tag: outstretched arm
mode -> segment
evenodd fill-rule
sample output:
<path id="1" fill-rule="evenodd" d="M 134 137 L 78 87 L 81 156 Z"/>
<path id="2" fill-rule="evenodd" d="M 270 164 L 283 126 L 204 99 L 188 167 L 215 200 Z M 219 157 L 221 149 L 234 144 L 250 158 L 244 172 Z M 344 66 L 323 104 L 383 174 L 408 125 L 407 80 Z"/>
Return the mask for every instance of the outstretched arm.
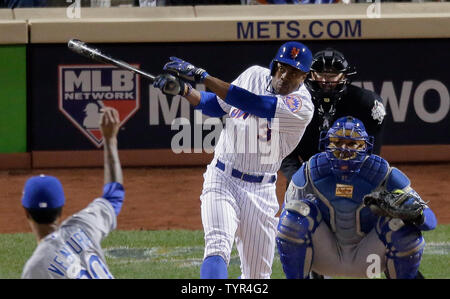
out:
<path id="1" fill-rule="evenodd" d="M 208 75 L 207 77 L 206 75 L 204 82 L 205 86 L 222 99 L 224 100 L 227 98 L 228 92 L 231 86 L 231 84 L 223 81 L 215 77 Z"/>
<path id="2" fill-rule="evenodd" d="M 107 184 L 113 182 L 117 182 L 123 185 L 123 176 L 120 162 L 118 152 L 118 147 L 117 136 L 120 123 L 119 114 L 117 110 L 113 108 L 109 107 L 105 107 L 101 116 L 100 121 L 100 128 L 103 136 L 104 142 L 104 183 Z"/>
<path id="3" fill-rule="evenodd" d="M 202 109 L 205 114 L 212 116 L 220 116 L 226 113 L 218 102 L 217 97 L 221 98 L 227 105 L 236 107 L 244 111 L 260 117 L 273 118 L 275 113 L 277 102 L 277 98 L 273 96 L 263 96 L 254 94 L 244 89 L 221 80 L 208 74 L 204 69 L 196 67 L 190 63 L 175 57 L 170 57 L 170 61 L 166 63 L 163 69 L 168 72 L 176 75 L 163 74 L 157 77 L 154 82 L 154 86 L 161 89 L 163 93 L 171 95 L 181 95 L 187 99 L 196 109 Z M 212 93 L 206 92 L 199 92 L 192 88 L 187 84 L 185 84 L 183 80 L 193 81 L 197 83 L 204 83 L 206 87 L 212 91 Z"/>
<path id="4" fill-rule="evenodd" d="M 225 99 L 228 91 L 230 87 L 230 84 L 219 79 L 211 76 L 204 69 L 197 67 L 190 63 L 179 58 L 171 56 L 169 62 L 165 64 L 163 69 L 171 73 L 175 73 L 179 77 L 184 80 L 193 81 L 197 83 L 203 83 L 214 93 L 221 98 Z M 180 94 L 184 96 L 185 92 Z M 184 91 L 187 87 L 182 89 Z M 198 101 L 200 99 L 197 97 Z M 189 101 L 191 99 L 187 98 Z"/>
<path id="5" fill-rule="evenodd" d="M 214 117 L 220 117 L 228 113 L 230 106 L 224 102 L 220 100 L 222 104 L 219 103 L 219 100 L 216 94 L 211 92 L 199 91 L 194 88 L 188 83 L 184 82 L 184 79 L 175 76 L 171 74 L 166 73 L 156 76 L 153 86 L 160 89 L 164 94 L 172 96 L 180 95 L 187 99 L 190 104 L 197 110 L 201 110 L 203 114 Z M 220 94 L 226 94 L 227 90 L 224 88 L 229 88 L 230 84 L 224 82 L 219 79 L 208 76 L 207 82 L 212 82 L 205 85 L 212 90 L 216 91 Z"/>
<path id="6" fill-rule="evenodd" d="M 223 81 L 213 76 L 207 75 L 202 83 L 216 95 L 220 97 L 221 99 L 225 99 L 231 84 Z M 199 105 L 202 99 L 202 93 L 194 88 L 193 88 L 188 84 L 184 84 L 183 90 L 180 94 L 184 97 L 189 101 L 191 105 L 195 106 Z M 156 86 L 160 88 L 163 86 Z"/>
<path id="7" fill-rule="evenodd" d="M 100 119 L 100 127 L 104 140 L 104 179 L 103 198 L 109 201 L 113 207 L 116 215 L 119 214 L 123 203 L 125 192 L 123 186 L 123 175 L 118 153 L 118 145 L 117 136 L 120 124 L 119 112 L 115 109 L 110 107 L 105 107 L 102 112 L 103 112 Z"/>

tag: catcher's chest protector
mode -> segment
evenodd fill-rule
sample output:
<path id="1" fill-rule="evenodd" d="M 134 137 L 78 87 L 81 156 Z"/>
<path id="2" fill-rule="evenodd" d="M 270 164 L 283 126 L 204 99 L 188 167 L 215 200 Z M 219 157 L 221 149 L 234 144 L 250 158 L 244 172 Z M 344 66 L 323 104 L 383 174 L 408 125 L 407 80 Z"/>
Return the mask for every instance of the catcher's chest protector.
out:
<path id="1" fill-rule="evenodd" d="M 378 156 L 374 155 L 369 156 L 364 163 L 359 173 L 344 181 L 339 179 L 331 170 L 331 165 L 324 152 L 314 156 L 309 160 L 307 169 L 308 183 L 317 195 L 319 208 L 321 211 L 325 221 L 336 235 L 341 244 L 355 244 L 368 232 L 373 228 L 376 223 L 377 216 L 373 215 L 369 208 L 364 207 L 363 200 L 364 195 L 368 194 L 381 185 L 387 176 L 389 171 L 389 166 L 387 162 Z"/>

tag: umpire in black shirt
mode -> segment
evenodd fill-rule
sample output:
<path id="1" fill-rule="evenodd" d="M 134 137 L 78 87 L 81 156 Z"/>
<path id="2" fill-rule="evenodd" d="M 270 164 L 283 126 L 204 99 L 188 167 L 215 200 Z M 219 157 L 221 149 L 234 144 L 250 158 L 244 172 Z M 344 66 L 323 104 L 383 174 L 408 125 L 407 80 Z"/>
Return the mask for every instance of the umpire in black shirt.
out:
<path id="1" fill-rule="evenodd" d="M 318 147 L 321 130 L 326 132 L 336 119 L 348 115 L 353 116 L 361 120 L 364 124 L 368 134 L 374 136 L 373 154 L 379 154 L 380 152 L 384 123 L 385 109 L 382 103 L 380 96 L 369 90 L 352 85 L 350 85 L 352 76 L 356 74 L 355 68 L 350 66 L 341 52 L 329 48 L 319 52 L 314 55 L 310 72 L 305 81 L 305 84 L 312 97 L 315 108 L 314 115 L 301 140 L 294 151 L 283 160 L 280 170 L 288 180 L 288 186 L 293 175 L 301 166 L 304 161 L 306 162 L 309 158 L 320 151 Z"/>

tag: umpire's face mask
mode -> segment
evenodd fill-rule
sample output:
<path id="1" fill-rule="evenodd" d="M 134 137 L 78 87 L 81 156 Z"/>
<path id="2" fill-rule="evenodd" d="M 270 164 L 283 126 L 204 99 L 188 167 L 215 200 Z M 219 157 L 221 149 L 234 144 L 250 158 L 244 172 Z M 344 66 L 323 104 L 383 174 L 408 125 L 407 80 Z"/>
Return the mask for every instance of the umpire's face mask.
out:
<path id="1" fill-rule="evenodd" d="M 345 75 L 344 73 L 326 72 L 321 73 L 317 72 L 312 72 L 311 75 L 311 79 L 317 83 L 319 85 L 323 92 L 332 92 L 336 89 L 340 89 L 343 84 L 345 84 L 346 80 Z"/>

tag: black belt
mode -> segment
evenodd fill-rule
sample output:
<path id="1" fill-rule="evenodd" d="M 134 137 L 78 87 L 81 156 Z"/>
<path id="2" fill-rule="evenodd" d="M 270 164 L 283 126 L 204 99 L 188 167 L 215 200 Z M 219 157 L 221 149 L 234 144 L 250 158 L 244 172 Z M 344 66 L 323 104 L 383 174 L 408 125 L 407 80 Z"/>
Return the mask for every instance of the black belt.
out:
<path id="1" fill-rule="evenodd" d="M 238 178 L 244 181 L 249 182 L 256 183 L 260 183 L 264 180 L 264 175 L 259 176 L 253 175 L 246 173 L 244 173 L 236 169 L 232 169 L 231 175 L 236 178 Z M 217 159 L 216 167 L 223 171 L 225 171 L 225 164 L 218 160 Z M 274 183 L 276 180 L 276 175 L 272 175 L 268 183 Z"/>

